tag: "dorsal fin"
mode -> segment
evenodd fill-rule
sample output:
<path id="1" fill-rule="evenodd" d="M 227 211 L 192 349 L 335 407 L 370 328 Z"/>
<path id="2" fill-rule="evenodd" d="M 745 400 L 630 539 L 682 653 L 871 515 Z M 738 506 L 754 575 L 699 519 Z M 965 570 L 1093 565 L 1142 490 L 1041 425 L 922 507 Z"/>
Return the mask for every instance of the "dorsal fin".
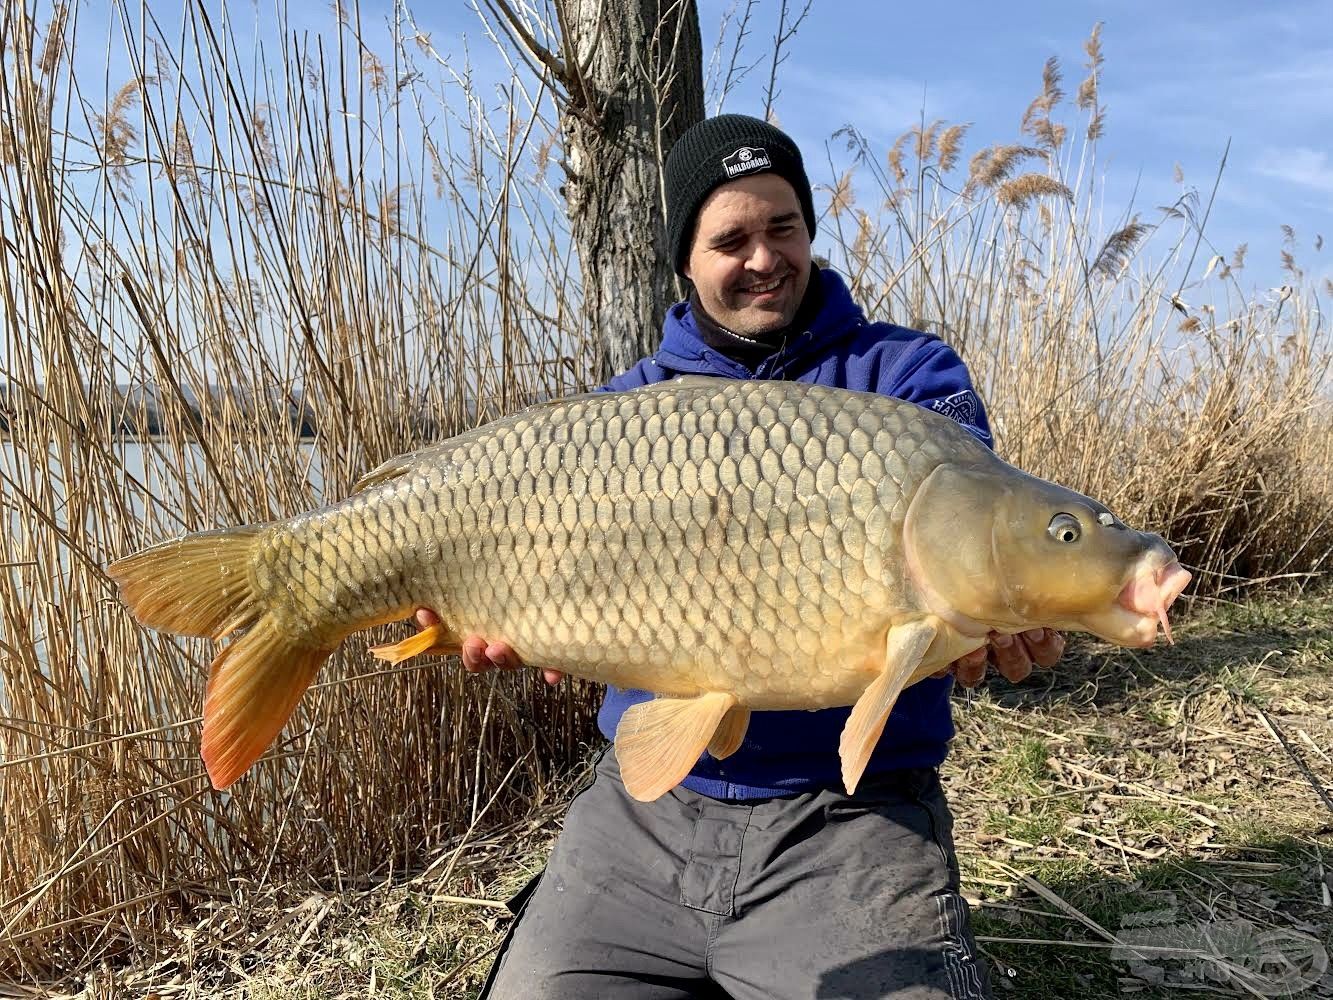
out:
<path id="1" fill-rule="evenodd" d="M 420 465 L 442 456 L 457 446 L 458 441 L 456 437 L 434 445 L 393 457 L 361 476 L 353 485 L 351 493 L 359 493 L 405 475 Z"/>
<path id="2" fill-rule="evenodd" d="M 396 479 L 414 470 L 417 466 L 431 462 L 445 455 L 469 436 L 490 430 L 493 424 L 520 419 L 524 416 L 555 406 L 606 395 L 607 393 L 595 390 L 556 397 L 534 403 L 478 427 L 467 430 L 441 442 L 391 458 L 360 477 L 353 486 L 351 492 L 358 493 Z M 658 391 L 683 388 L 713 386 L 729 380 L 720 377 L 688 374 L 661 382 L 651 384 L 624 391 L 633 392 Z"/>

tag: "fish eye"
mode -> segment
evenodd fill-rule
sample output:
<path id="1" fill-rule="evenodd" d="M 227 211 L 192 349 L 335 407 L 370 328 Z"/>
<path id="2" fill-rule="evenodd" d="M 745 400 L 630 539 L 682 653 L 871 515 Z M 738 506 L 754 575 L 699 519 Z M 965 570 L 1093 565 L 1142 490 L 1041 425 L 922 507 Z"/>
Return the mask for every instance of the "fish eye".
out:
<path id="1" fill-rule="evenodd" d="M 1081 535 L 1082 525 L 1074 515 L 1062 512 L 1057 514 L 1051 519 L 1047 530 L 1049 535 L 1057 541 L 1064 543 L 1072 543 L 1078 541 Z"/>

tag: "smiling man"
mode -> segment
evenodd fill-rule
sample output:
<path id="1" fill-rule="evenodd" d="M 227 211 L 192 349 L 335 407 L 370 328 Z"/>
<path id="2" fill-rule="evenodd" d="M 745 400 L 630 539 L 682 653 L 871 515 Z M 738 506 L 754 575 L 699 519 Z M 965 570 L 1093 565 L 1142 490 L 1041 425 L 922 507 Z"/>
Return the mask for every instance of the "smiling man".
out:
<path id="1" fill-rule="evenodd" d="M 738 337 L 761 341 L 774 331 L 790 327 L 811 280 L 809 237 L 796 193 L 790 184 L 774 173 L 763 173 L 731 182 L 711 194 L 700 209 L 701 227 L 681 271 L 693 284 L 692 310 L 697 322 L 705 321 Z"/>
<path id="2" fill-rule="evenodd" d="M 603 753 L 590 786 L 576 797 L 546 871 L 516 898 L 516 917 L 483 996 L 513 1000 L 709 998 L 768 1000 L 827 997 L 973 998 L 991 995 L 960 892 L 950 813 L 937 774 L 953 735 L 949 672 L 964 684 L 977 684 L 987 670 L 987 648 L 902 692 L 855 795 L 842 791 L 837 742 L 849 710 L 754 713 L 741 748 L 721 762 L 705 753 L 680 787 L 651 803 L 633 801 L 621 783 L 614 754 Z M 987 419 L 959 355 L 934 336 L 867 319 L 838 274 L 811 264 L 816 218 L 801 155 L 787 135 L 759 119 L 727 114 L 699 123 L 679 140 L 667 159 L 668 252 L 693 291 L 666 316 L 661 349 L 606 386 L 618 391 L 691 373 L 737 378 L 790 379 L 894 395 L 946 413 L 989 445 Z M 1062 637 L 1043 630 L 993 641 L 988 658 L 1014 682 L 1060 657 Z M 464 665 L 471 670 L 520 665 L 509 646 L 475 635 L 464 642 Z M 625 710 L 648 693 L 609 689 L 598 718 L 608 740 Z"/>

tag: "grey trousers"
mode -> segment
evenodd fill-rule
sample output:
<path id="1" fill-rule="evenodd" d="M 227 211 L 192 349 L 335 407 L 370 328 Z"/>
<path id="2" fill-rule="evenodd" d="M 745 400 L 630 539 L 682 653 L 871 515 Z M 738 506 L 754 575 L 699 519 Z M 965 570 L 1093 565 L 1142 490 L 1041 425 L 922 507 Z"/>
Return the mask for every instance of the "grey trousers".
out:
<path id="1" fill-rule="evenodd" d="M 679 788 L 650 804 L 630 799 L 620 779 L 613 752 L 602 755 L 591 784 L 575 797 L 546 870 L 514 898 L 516 916 L 481 995 L 490 1000 L 692 999 L 797 1000 L 804 998 L 990 998 L 989 978 L 970 931 L 967 905 L 960 893 L 951 819 L 935 770 L 920 769 L 865 779 L 855 796 L 823 791 L 750 802 L 719 801 Z"/>

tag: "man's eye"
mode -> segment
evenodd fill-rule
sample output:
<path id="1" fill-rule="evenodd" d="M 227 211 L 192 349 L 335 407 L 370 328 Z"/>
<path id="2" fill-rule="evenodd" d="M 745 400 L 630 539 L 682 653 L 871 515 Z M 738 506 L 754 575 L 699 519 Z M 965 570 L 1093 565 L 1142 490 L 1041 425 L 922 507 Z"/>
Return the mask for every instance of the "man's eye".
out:
<path id="1" fill-rule="evenodd" d="M 795 230 L 794 226 L 789 225 L 774 228 L 771 231 L 776 237 L 783 238 L 790 236 Z"/>

